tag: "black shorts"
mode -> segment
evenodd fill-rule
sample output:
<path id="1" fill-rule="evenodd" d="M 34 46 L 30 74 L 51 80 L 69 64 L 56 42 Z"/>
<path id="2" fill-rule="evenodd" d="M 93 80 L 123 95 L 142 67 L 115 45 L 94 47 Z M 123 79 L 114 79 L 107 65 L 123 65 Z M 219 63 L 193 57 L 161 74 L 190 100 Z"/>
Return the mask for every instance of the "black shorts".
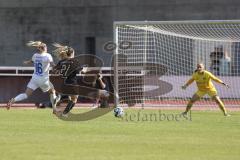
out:
<path id="1" fill-rule="evenodd" d="M 67 85 L 78 85 L 78 83 L 77 79 L 66 79 L 64 83 Z"/>

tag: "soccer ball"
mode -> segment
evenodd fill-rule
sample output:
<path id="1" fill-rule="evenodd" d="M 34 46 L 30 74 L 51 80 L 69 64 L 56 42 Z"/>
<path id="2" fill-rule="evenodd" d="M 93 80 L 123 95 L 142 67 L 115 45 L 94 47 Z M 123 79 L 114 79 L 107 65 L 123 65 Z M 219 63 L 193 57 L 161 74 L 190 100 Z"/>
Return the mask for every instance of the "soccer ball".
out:
<path id="1" fill-rule="evenodd" d="M 117 117 L 122 117 L 124 115 L 124 111 L 122 107 L 116 107 L 114 110 L 114 116 Z"/>

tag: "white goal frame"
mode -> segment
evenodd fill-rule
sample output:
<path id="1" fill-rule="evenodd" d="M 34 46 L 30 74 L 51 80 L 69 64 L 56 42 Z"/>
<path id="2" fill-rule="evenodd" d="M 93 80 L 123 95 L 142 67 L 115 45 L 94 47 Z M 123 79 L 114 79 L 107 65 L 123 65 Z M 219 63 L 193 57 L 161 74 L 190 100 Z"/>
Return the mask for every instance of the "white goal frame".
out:
<path id="1" fill-rule="evenodd" d="M 153 25 L 167 24 L 165 25 L 172 24 L 183 24 L 181 25 L 188 24 L 186 25 L 193 24 L 204 24 L 208 25 L 221 24 L 233 24 L 231 23 L 238 24 L 240 27 L 240 20 L 193 20 L 189 21 L 115 21 L 113 25 L 114 44 L 115 43 L 116 44 L 116 48 L 114 51 L 114 88 L 115 100 L 115 104 L 116 106 L 120 104 L 119 98 L 120 100 L 119 93 L 119 77 L 121 73 L 119 72 L 121 69 L 118 64 L 119 46 L 119 38 L 118 31 L 120 26 L 125 25 L 141 25 L 142 28 L 146 27 Z M 236 42 L 240 42 L 240 37 L 238 38 L 233 38 L 230 40 L 226 38 L 227 39 L 217 39 L 210 37 L 208 38 L 204 38 L 204 40 L 208 40 L 210 41 L 212 40 L 222 42 L 227 41 Z M 202 38 L 200 37 L 194 37 L 190 35 L 188 36 L 183 36 L 186 38 L 192 38 L 202 40 Z M 173 34 L 169 32 L 165 32 L 166 35 L 171 34 L 172 36 L 176 36 L 181 37 L 181 35 L 177 34 Z M 153 28 L 148 28 L 148 31 L 151 31 L 152 29 Z M 145 58 L 147 54 L 147 50 L 145 53 Z M 141 104 L 144 105 L 144 104 L 145 103 Z M 147 42 L 147 37 L 146 40 Z"/>

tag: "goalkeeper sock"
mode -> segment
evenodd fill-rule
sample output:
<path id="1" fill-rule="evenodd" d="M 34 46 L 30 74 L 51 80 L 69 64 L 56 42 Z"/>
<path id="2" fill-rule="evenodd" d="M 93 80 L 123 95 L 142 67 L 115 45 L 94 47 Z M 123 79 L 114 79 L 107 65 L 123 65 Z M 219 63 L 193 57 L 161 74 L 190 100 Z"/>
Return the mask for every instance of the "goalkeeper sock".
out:
<path id="1" fill-rule="evenodd" d="M 70 101 L 63 112 L 63 114 L 66 114 L 70 112 L 70 110 L 74 107 L 75 103 L 72 101 Z"/>
<path id="2" fill-rule="evenodd" d="M 14 98 L 14 102 L 16 102 L 24 100 L 28 98 L 27 94 L 25 93 L 23 93 L 18 95 Z"/>
<path id="3" fill-rule="evenodd" d="M 227 112 L 225 108 L 224 104 L 219 98 L 218 105 L 220 109 L 221 109 L 224 114 L 227 114 Z"/>

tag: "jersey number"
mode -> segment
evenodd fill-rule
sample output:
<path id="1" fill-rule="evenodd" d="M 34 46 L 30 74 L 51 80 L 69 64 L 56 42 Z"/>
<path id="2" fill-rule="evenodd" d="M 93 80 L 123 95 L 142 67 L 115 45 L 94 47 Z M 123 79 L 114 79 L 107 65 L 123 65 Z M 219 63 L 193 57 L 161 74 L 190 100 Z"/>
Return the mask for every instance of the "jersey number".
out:
<path id="1" fill-rule="evenodd" d="M 35 64 L 36 74 L 38 74 L 39 75 L 43 73 L 42 65 L 43 64 L 38 62 Z"/>
<path id="2" fill-rule="evenodd" d="M 67 77 L 68 71 L 70 67 L 69 63 L 67 66 L 67 64 L 63 64 L 61 67 L 60 74 L 64 75 L 63 76 L 63 77 Z"/>

